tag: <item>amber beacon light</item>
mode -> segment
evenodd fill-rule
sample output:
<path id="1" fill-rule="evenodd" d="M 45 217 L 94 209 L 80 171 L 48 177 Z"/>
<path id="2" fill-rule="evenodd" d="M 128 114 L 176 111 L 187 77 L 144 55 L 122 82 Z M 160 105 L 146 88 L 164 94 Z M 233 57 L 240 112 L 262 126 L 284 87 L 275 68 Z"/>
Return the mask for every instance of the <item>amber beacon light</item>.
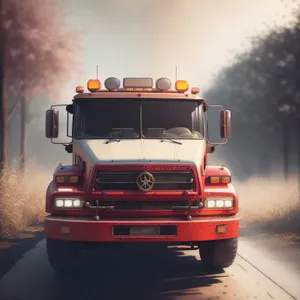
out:
<path id="1" fill-rule="evenodd" d="M 177 80 L 175 83 L 175 89 L 179 92 L 183 93 L 187 91 L 189 88 L 188 82 L 185 80 Z"/>
<path id="2" fill-rule="evenodd" d="M 76 88 L 76 92 L 79 93 L 84 93 L 84 87 L 82 86 L 77 86 Z"/>
<path id="3" fill-rule="evenodd" d="M 97 79 L 90 79 L 89 81 L 88 79 L 87 88 L 90 92 L 96 92 L 100 90 L 101 88 L 101 84 L 99 80 Z"/>

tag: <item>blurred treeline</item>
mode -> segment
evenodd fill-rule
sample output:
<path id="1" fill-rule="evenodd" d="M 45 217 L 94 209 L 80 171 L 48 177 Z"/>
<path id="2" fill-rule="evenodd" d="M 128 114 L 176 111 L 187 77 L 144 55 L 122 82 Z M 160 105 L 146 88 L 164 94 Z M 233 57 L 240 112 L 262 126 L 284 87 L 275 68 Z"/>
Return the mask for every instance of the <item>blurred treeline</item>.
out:
<path id="1" fill-rule="evenodd" d="M 241 179 L 246 179 L 250 176 L 270 177 L 277 173 L 283 178 L 289 176 L 298 171 L 300 150 L 300 40 L 300 10 L 296 10 L 292 22 L 284 27 L 275 26 L 267 29 L 265 33 L 251 38 L 251 48 L 235 57 L 234 62 L 220 72 L 215 78 L 213 85 L 204 94 L 211 104 L 221 104 L 232 111 L 232 120 L 233 124 L 232 137 L 227 145 L 219 147 L 216 151 L 229 166 L 235 175 Z"/>

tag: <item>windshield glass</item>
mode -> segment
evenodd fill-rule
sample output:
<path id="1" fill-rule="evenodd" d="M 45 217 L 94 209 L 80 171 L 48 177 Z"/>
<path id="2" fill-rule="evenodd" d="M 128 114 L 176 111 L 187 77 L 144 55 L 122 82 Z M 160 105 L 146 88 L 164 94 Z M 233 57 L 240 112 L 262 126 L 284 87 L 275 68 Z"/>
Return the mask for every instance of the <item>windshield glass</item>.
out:
<path id="1" fill-rule="evenodd" d="M 142 125 L 144 137 L 151 138 L 168 138 L 191 139 L 203 139 L 203 124 L 201 110 L 197 101 L 181 100 L 180 101 L 172 99 L 172 100 L 161 99 L 159 100 L 152 100 L 144 101 L 142 105 Z"/>
<path id="2" fill-rule="evenodd" d="M 79 138 L 136 138 L 140 137 L 139 123 L 140 115 L 140 106 L 139 102 L 133 101 L 126 99 L 76 99 L 75 112 L 74 137 Z"/>
<path id="3" fill-rule="evenodd" d="M 174 139 L 203 139 L 203 129 L 202 110 L 197 101 L 166 99 L 153 100 L 153 99 L 94 99 L 77 99 L 75 103 L 74 132 L 74 138 L 105 138 L 109 139 L 114 138 L 126 138 L 130 139 L 143 137 L 161 139 L 167 138 Z M 140 131 L 140 124 L 142 124 L 142 135 Z"/>

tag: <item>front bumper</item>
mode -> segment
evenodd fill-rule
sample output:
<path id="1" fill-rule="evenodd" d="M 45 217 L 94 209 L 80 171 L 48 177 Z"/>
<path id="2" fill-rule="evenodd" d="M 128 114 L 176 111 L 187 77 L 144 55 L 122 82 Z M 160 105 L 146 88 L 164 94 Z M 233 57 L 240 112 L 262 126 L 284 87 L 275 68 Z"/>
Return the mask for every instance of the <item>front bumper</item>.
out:
<path id="1" fill-rule="evenodd" d="M 101 220 L 97 221 L 89 219 L 64 217 L 47 216 L 45 220 L 45 232 L 47 238 L 63 240 L 89 242 L 168 242 L 172 243 L 183 242 L 195 242 L 235 238 L 239 236 L 239 227 L 240 221 L 238 217 L 200 217 L 189 220 L 167 219 L 145 220 L 147 219 L 139 220 Z M 115 227 L 127 229 L 133 226 L 169 226 L 163 228 L 175 228 L 171 234 L 165 231 L 165 235 L 126 235 L 126 230 L 116 232 Z M 221 234 L 216 232 L 217 225 L 227 225 L 227 231 Z"/>

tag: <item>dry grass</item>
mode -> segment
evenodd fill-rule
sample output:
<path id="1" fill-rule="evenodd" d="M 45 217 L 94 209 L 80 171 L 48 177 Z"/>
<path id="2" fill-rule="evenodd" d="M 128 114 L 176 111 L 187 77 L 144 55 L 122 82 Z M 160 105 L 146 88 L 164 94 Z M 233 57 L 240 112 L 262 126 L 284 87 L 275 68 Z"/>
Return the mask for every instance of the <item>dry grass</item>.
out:
<path id="1" fill-rule="evenodd" d="M 45 200 L 46 188 L 51 179 L 51 172 L 47 172 L 33 160 L 28 163 L 23 174 L 20 172 L 17 167 L 5 170 L 3 170 L 3 175 L 0 182 L 2 189 L 2 196 L 0 202 L 0 219 L 2 230 L 2 236 L 8 237 L 9 236 L 16 236 L 28 226 L 28 225 L 40 222 L 44 219 L 45 213 Z"/>
<path id="2" fill-rule="evenodd" d="M 300 236 L 300 199 L 298 193 L 298 184 L 297 179 L 293 178 L 287 184 L 281 179 L 253 178 L 244 183 L 236 183 L 236 186 L 239 193 L 240 205 L 240 213 L 242 221 L 246 226 L 257 226 L 265 230 L 277 233 L 292 234 Z"/>

